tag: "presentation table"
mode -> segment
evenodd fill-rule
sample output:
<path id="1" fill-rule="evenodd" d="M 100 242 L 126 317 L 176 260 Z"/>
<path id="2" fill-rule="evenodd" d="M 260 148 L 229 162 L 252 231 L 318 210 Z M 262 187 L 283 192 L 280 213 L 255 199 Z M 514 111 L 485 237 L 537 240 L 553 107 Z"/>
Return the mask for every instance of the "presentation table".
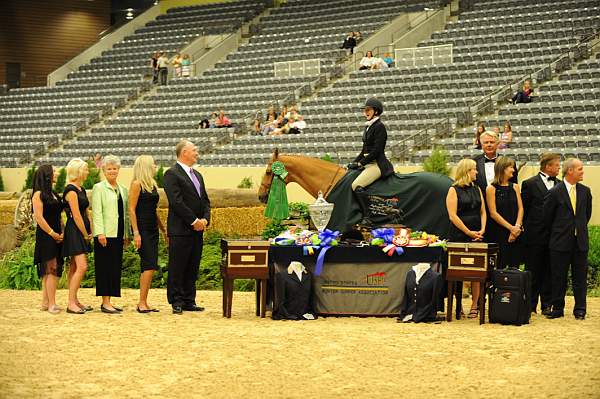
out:
<path id="1" fill-rule="evenodd" d="M 277 272 L 285 274 L 291 261 L 301 262 L 313 275 L 313 297 L 316 314 L 327 316 L 398 316 L 404 296 L 406 276 L 413 266 L 419 263 L 429 263 L 436 272 L 441 270 L 441 261 L 446 252 L 440 247 L 404 247 L 404 253 L 400 255 L 395 253 L 390 257 L 378 246 L 340 246 L 330 248 L 326 254 L 321 274 L 314 275 L 317 256 L 320 250 L 316 249 L 314 255 L 305 255 L 302 246 L 270 246 L 269 255 L 270 276 Z M 273 298 L 275 307 L 278 298 Z M 274 279 L 270 278 L 270 285 Z"/>

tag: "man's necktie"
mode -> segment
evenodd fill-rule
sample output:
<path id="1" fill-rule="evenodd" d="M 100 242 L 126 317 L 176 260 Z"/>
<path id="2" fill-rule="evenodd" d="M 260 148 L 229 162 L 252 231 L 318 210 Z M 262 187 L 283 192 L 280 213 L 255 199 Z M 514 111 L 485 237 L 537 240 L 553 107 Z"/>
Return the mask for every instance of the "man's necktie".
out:
<path id="1" fill-rule="evenodd" d="M 573 209 L 574 214 L 576 214 L 576 200 L 575 189 L 575 185 L 574 185 L 570 187 L 569 195 L 571 204 Z"/>
<path id="2" fill-rule="evenodd" d="M 192 168 L 190 168 L 189 171 L 190 177 L 193 184 L 197 192 L 199 197 L 201 197 L 200 183 L 194 172 Z"/>

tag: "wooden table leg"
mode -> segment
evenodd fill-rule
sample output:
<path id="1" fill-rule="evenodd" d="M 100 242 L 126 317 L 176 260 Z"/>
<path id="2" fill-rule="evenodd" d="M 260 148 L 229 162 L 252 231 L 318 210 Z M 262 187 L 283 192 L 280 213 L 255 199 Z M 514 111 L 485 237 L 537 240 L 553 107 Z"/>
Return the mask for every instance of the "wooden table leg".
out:
<path id="1" fill-rule="evenodd" d="M 485 289 L 486 285 L 485 280 L 483 280 L 479 282 L 480 287 L 479 306 L 480 317 L 479 324 L 481 325 L 485 323 L 485 293 L 486 295 Z"/>
<path id="2" fill-rule="evenodd" d="M 234 279 L 228 279 L 228 309 L 227 318 L 231 318 L 232 305 L 233 291 Z"/>
<path id="3" fill-rule="evenodd" d="M 267 281 L 266 279 L 262 279 L 260 280 L 261 290 L 261 304 L 260 317 L 265 319 L 266 315 L 266 307 Z"/>
<path id="4" fill-rule="evenodd" d="M 448 284 L 447 293 L 447 302 L 446 317 L 446 321 L 448 322 L 452 321 L 452 309 L 453 305 L 454 287 L 454 281 L 448 281 L 447 284 Z"/>
<path id="5" fill-rule="evenodd" d="M 222 299 L 223 317 L 226 317 L 227 313 L 227 279 L 224 275 L 223 277 L 222 290 L 223 301 Z"/>
<path id="6" fill-rule="evenodd" d="M 456 305 L 456 309 L 455 314 L 456 320 L 460 320 L 461 319 L 462 307 L 462 297 L 464 286 L 464 282 L 462 280 L 454 282 L 457 286 L 455 290 L 457 292 Z M 457 287 L 460 286 L 460 289 Z"/>
<path id="7" fill-rule="evenodd" d="M 255 279 L 255 290 L 256 312 L 256 316 L 260 316 L 261 294 L 261 288 L 262 288 L 261 284 L 261 280 L 257 279 Z"/>

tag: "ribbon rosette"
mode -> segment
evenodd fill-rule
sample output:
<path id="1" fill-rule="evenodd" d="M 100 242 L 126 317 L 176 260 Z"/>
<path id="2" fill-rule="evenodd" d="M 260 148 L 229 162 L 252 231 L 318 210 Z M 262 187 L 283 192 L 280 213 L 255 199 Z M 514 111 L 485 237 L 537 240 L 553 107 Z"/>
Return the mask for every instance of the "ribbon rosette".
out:
<path id="1" fill-rule="evenodd" d="M 314 234 L 311 238 L 312 245 L 306 245 L 303 250 L 305 255 L 310 255 L 314 254 L 314 249 L 320 249 L 316 262 L 315 267 L 315 271 L 314 273 L 317 277 L 321 274 L 323 266 L 325 256 L 328 250 L 333 246 L 337 246 L 338 244 L 337 238 L 339 237 L 340 233 L 339 231 L 333 231 L 329 229 L 325 229 L 324 231 L 320 231 L 318 235 Z"/>
<path id="2" fill-rule="evenodd" d="M 371 235 L 372 233 L 373 238 L 370 245 L 375 245 L 382 246 L 382 252 L 387 253 L 388 256 L 392 256 L 395 252 L 396 253 L 401 256 L 404 252 L 403 246 L 407 243 L 403 236 L 395 236 L 394 228 L 379 228 L 371 231 Z"/>

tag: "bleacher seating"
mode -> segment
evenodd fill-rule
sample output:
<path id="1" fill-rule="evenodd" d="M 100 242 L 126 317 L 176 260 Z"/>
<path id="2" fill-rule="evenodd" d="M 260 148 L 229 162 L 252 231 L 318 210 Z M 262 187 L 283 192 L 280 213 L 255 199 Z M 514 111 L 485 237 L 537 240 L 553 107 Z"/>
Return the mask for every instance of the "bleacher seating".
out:
<path id="1" fill-rule="evenodd" d="M 31 162 L 33 158 L 62 143 L 63 139 L 70 139 L 75 132 L 108 115 L 150 87 L 150 82 L 143 77 L 150 74 L 150 54 L 157 50 L 166 51 L 171 55 L 199 36 L 232 32 L 264 10 L 264 3 L 259 1 L 239 0 L 233 2 L 171 9 L 135 32 L 76 71 L 69 74 L 67 79 L 57 82 L 56 87 L 42 87 L 11 90 L 8 96 L 0 96 L 0 129 L 2 133 L 2 142 L 7 144 L 18 140 L 22 144 L 12 151 L 0 151 L 0 166 L 15 166 Z M 75 155 L 89 158 L 92 152 L 76 144 L 67 144 L 51 157 L 46 156 L 38 159 L 38 163 L 49 161 L 64 164 L 74 155 L 72 148 L 81 148 Z M 95 143 L 99 149 L 109 149 L 101 141 Z"/>
<path id="2" fill-rule="evenodd" d="M 153 152 L 164 165 L 174 160 L 173 146 L 180 137 L 192 137 L 203 152 L 215 149 L 215 144 L 233 135 L 228 132 L 223 134 L 220 129 L 197 130 L 199 121 L 218 109 L 224 109 L 227 115 L 238 126 L 246 123 L 248 118 L 260 111 L 264 112 L 269 104 L 281 104 L 293 98 L 294 91 L 317 78 L 313 76 L 278 78 L 274 76 L 273 63 L 277 61 L 311 58 L 320 58 L 322 67 L 331 67 L 337 59 L 344 56 L 345 51 L 339 48 L 345 34 L 350 30 L 362 30 L 363 35 L 367 36 L 402 11 L 411 9 L 411 1 L 374 0 L 373 6 L 378 8 L 377 16 L 365 21 L 360 0 L 343 1 L 290 1 L 259 20 L 259 33 L 200 77 L 172 79 L 167 86 L 159 87 L 156 93 L 146 98 L 108 123 L 102 128 L 94 128 L 88 138 L 80 138 L 69 144 L 61 151 L 52 153 L 40 160 L 59 164 L 75 154 L 91 154 L 89 147 L 123 156 L 123 164 L 133 163 L 133 159 L 129 154 Z M 132 141 L 126 146 L 112 148 L 101 141 L 105 131 L 110 131 L 111 139 L 120 135 L 125 138 L 133 131 L 146 132 L 147 142 Z M 203 155 L 203 162 L 215 165 L 235 163 L 220 159 L 223 149 L 219 148 L 214 153 Z M 237 153 L 232 153 L 236 164 L 251 163 Z M 255 164 L 263 164 L 262 158 L 247 157 Z M 328 18 L 315 17 L 333 9 Z"/>

